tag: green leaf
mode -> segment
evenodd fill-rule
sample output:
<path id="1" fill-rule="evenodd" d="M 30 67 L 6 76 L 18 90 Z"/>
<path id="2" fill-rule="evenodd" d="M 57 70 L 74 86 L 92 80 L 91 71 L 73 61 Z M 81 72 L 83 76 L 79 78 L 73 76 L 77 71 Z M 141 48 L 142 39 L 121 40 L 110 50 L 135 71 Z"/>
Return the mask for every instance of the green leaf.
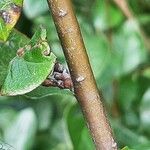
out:
<path id="1" fill-rule="evenodd" d="M 13 109 L 7 108 L 5 107 L 4 109 L 0 109 L 0 128 L 2 131 L 6 131 L 4 130 L 6 129 L 10 126 L 12 122 L 15 118 L 17 114 L 17 113 L 18 112 Z"/>
<path id="2" fill-rule="evenodd" d="M 53 110 L 51 103 L 52 102 L 48 99 L 46 98 L 42 98 L 44 99 L 40 99 L 39 101 L 36 101 L 36 104 L 33 102 L 34 103 L 33 106 L 35 110 L 35 112 L 37 116 L 38 126 L 38 130 L 43 131 L 48 130 L 51 124 L 53 115 L 52 109 Z"/>
<path id="3" fill-rule="evenodd" d="M 117 76 L 129 73 L 133 71 L 135 69 L 141 64 L 145 62 L 147 59 L 147 50 L 145 46 L 145 44 L 141 35 L 138 23 L 134 20 L 130 20 L 126 22 L 125 23 L 122 27 L 117 34 L 114 35 L 113 40 L 113 49 L 114 49 L 112 57 L 112 66 L 113 66 L 115 71 L 115 75 Z"/>
<path id="4" fill-rule="evenodd" d="M 127 145 L 132 147 L 137 145 L 140 144 L 144 144 L 148 142 L 148 138 L 147 137 L 140 134 L 136 133 L 136 131 L 134 131 L 122 125 L 119 121 L 115 120 L 114 119 L 111 123 L 111 124 L 113 128 L 114 134 L 118 143 L 122 146 L 123 145 Z"/>
<path id="5" fill-rule="evenodd" d="M 17 21 L 19 18 L 21 12 L 21 8 L 22 6 L 23 0 L 1 0 L 0 3 L 0 40 L 2 41 L 6 41 L 12 29 L 15 25 Z"/>
<path id="6" fill-rule="evenodd" d="M 98 35 L 94 35 L 93 33 L 89 33 L 88 31 L 84 32 L 83 32 L 85 43 L 91 64 L 94 74 L 96 78 L 99 78 L 107 65 L 108 65 L 109 59 L 111 57 L 111 53 L 110 53 L 108 44 L 106 40 L 102 35 L 101 37 Z M 85 30 L 85 25 L 84 28 Z"/>
<path id="7" fill-rule="evenodd" d="M 68 127 L 68 128 L 70 135 L 72 141 L 74 146 L 74 149 L 79 150 L 84 150 L 82 149 L 90 150 L 95 149 L 90 135 L 89 136 L 89 132 L 86 126 L 86 124 L 83 118 L 82 114 L 78 105 L 73 105 L 68 112 L 67 114 L 66 112 L 66 116 Z"/>
<path id="8" fill-rule="evenodd" d="M 49 87 L 39 86 L 39 87 L 32 91 L 24 95 L 27 97 L 33 99 L 38 99 L 54 95 L 73 95 L 73 93 L 69 90 L 67 90 L 63 89 L 63 90 L 59 88 L 55 87 Z"/>
<path id="9" fill-rule="evenodd" d="M 140 118 L 142 129 L 148 133 L 149 135 L 150 133 L 150 128 L 149 130 L 150 124 L 150 118 L 149 120 L 150 112 L 150 88 L 144 93 L 140 106 Z"/>
<path id="10" fill-rule="evenodd" d="M 25 36 L 19 32 L 15 30 L 13 30 L 10 35 L 6 43 L 0 43 L 0 55 L 1 53 L 0 58 L 0 89 L 1 87 L 4 82 L 5 78 L 6 78 L 8 69 L 9 63 L 16 55 L 17 50 L 21 47 L 25 46 L 29 41 L 29 39 Z"/>
<path id="11" fill-rule="evenodd" d="M 73 150 L 73 146 L 71 141 L 70 138 L 66 122 L 64 119 L 59 119 L 55 121 L 51 129 L 51 138 L 53 141 L 52 146 L 53 144 L 53 150 Z"/>
<path id="12" fill-rule="evenodd" d="M 131 149 L 126 146 L 127 147 L 125 147 L 120 150 L 133 150 L 135 149 Z"/>
<path id="13" fill-rule="evenodd" d="M 112 3 L 108 1 L 102 0 L 101 1 L 97 0 L 96 1 L 93 7 L 93 13 L 92 11 L 93 16 L 93 20 L 94 26 L 95 27 L 97 31 L 104 31 L 119 25 L 123 19 L 123 16 L 118 8 Z"/>
<path id="14" fill-rule="evenodd" d="M 143 144 L 139 144 L 134 147 L 135 150 L 150 150 L 150 141 L 149 143 Z"/>
<path id="15" fill-rule="evenodd" d="M 131 110 L 133 102 L 135 102 L 135 101 L 137 98 L 139 92 L 138 89 L 138 84 L 136 80 L 135 79 L 134 81 L 132 76 L 124 76 L 126 77 L 122 77 L 119 84 L 119 90 L 118 99 L 119 97 L 118 104 L 119 104 L 121 109 L 126 113 L 127 111 Z"/>
<path id="16" fill-rule="evenodd" d="M 66 63 L 65 59 L 61 45 L 59 41 L 58 35 L 55 33 L 57 32 L 55 26 L 53 22 L 52 16 L 48 14 L 44 15 L 42 15 L 37 17 L 32 21 L 34 21 L 33 24 L 34 22 L 33 26 L 34 24 L 33 28 L 33 32 L 35 32 L 38 28 L 40 23 L 41 24 L 47 29 L 47 39 L 50 45 L 51 45 L 51 49 L 56 52 L 55 53 L 55 54 L 60 62 L 62 63 Z"/>
<path id="17" fill-rule="evenodd" d="M 30 149 L 34 141 L 32 140 L 34 139 L 37 127 L 37 122 L 35 114 L 33 110 L 34 109 L 29 108 L 25 108 L 27 109 L 22 110 L 18 115 L 13 121 L 10 127 L 7 128 L 7 130 L 5 130 L 4 135 L 6 142 L 13 146 L 17 150 L 25 150 Z"/>
<path id="18" fill-rule="evenodd" d="M 130 108 L 132 110 L 129 110 L 125 112 L 124 113 L 122 117 L 122 121 L 127 127 L 134 128 L 139 128 L 139 122 L 140 124 L 139 118 L 135 110 Z"/>
<path id="19" fill-rule="evenodd" d="M 14 148 L 10 145 L 2 141 L 0 141 L 0 146 L 1 150 L 9 149 L 10 150 L 14 150 Z"/>
<path id="20" fill-rule="evenodd" d="M 142 72 L 142 75 L 147 78 L 150 79 L 150 67 L 145 68 Z"/>
<path id="21" fill-rule="evenodd" d="M 24 94 L 31 91 L 40 85 L 52 71 L 56 58 L 54 54 L 50 52 L 50 55 L 46 56 L 44 52 L 48 52 L 50 48 L 49 49 L 48 42 L 47 44 L 45 37 L 46 39 L 45 29 L 40 29 L 33 37 L 29 43 L 30 44 L 25 46 L 20 50 L 22 51 L 18 52 L 16 57 L 12 59 L 12 60 L 9 65 L 8 72 L 7 76 L 1 90 L 1 94 L 4 95 L 17 95 Z"/>
<path id="22" fill-rule="evenodd" d="M 46 12 L 47 10 L 48 12 L 48 6 L 47 1 L 39 0 L 25 0 L 24 4 L 24 8 L 23 9 L 26 16 L 31 19 L 36 17 Z"/>

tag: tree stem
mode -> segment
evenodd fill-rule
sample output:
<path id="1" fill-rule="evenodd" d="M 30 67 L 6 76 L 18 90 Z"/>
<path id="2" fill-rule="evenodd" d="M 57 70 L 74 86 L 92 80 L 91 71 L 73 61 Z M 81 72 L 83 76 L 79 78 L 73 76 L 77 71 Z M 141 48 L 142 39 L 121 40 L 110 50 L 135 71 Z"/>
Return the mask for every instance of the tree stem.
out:
<path id="1" fill-rule="evenodd" d="M 114 140 L 113 138 L 111 129 L 107 120 L 99 93 L 96 84 L 92 71 L 86 51 L 84 44 L 79 27 L 78 23 L 73 10 L 72 5 L 70 0 L 48 0 L 49 7 L 51 8 L 52 15 L 56 26 L 63 49 L 69 68 L 74 86 L 75 95 L 82 109 L 84 115 L 87 121 L 87 125 L 89 128 L 94 142 L 97 150 L 115 150 L 117 149 L 117 145 Z"/>

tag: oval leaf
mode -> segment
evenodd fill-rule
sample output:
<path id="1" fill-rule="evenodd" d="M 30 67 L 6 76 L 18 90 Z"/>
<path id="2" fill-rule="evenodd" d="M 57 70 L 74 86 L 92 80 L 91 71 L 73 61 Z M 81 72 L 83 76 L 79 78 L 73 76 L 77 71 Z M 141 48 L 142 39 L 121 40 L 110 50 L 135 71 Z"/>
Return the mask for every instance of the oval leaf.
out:
<path id="1" fill-rule="evenodd" d="M 8 42 L 2 43 L 0 43 L 0 61 L 1 59 L 0 64 L 0 89 L 3 84 L 7 75 L 7 74 L 9 63 L 16 55 L 17 50 L 21 47 L 25 46 L 30 40 L 25 36 L 19 32 L 15 30 L 13 30 L 10 35 L 7 41 Z"/>
<path id="2" fill-rule="evenodd" d="M 56 58 L 54 54 L 50 53 L 51 54 L 47 56 L 46 57 L 45 52 L 50 49 L 45 39 L 46 38 L 45 34 L 43 34 L 47 32 L 43 29 L 37 32 L 33 37 L 29 43 L 31 45 L 27 45 L 19 50 L 16 57 L 10 62 L 8 70 L 8 73 L 3 86 L 2 85 L 1 94 L 4 95 L 17 95 L 24 94 L 31 91 L 40 85 L 46 78 L 51 72 L 54 66 L 54 65 Z"/>

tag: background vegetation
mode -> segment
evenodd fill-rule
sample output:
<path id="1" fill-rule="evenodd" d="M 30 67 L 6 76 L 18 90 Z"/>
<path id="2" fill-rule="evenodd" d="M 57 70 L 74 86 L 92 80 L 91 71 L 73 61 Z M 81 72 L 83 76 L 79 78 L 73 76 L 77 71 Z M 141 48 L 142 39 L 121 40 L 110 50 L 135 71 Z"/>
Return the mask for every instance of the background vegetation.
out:
<path id="1" fill-rule="evenodd" d="M 104 102 L 114 134 L 120 148 L 127 146 L 136 150 L 150 150 L 150 44 L 149 40 L 150 36 L 150 0 L 136 0 L 128 1 L 129 6 L 135 17 L 134 19 L 127 19 L 114 2 L 107 0 L 73 0 L 76 13 L 79 21 L 94 73 L 99 89 L 103 94 Z M 14 147 L 18 150 L 84 150 L 82 149 L 93 150 L 94 148 L 92 141 L 90 137 L 80 109 L 76 100 L 72 94 L 66 90 L 61 90 L 54 88 L 39 87 L 39 88 L 23 96 L 7 97 L 0 97 L 0 139 L 2 139 Z M 64 56 L 62 52 L 59 40 L 51 17 L 49 13 L 47 2 L 42 0 L 25 0 L 22 15 L 16 27 L 20 31 L 29 37 L 31 37 L 41 24 L 47 28 L 48 34 L 48 41 L 52 50 L 56 55 L 61 63 L 66 64 Z"/>

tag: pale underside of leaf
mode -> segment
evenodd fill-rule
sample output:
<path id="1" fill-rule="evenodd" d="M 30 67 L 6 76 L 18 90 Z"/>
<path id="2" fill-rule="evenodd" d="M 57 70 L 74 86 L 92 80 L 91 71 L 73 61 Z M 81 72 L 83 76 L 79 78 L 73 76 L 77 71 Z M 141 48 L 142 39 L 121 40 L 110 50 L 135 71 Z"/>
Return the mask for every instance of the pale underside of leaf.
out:
<path id="1" fill-rule="evenodd" d="M 10 64 L 9 69 L 9 71 L 4 84 L 1 91 L 2 95 L 21 95 L 25 93 L 27 93 L 31 91 L 40 85 L 52 70 L 55 62 L 55 55 L 53 54 L 51 54 L 51 56 L 47 63 L 41 63 L 27 62 L 23 59 L 21 58 L 15 57 Z"/>

